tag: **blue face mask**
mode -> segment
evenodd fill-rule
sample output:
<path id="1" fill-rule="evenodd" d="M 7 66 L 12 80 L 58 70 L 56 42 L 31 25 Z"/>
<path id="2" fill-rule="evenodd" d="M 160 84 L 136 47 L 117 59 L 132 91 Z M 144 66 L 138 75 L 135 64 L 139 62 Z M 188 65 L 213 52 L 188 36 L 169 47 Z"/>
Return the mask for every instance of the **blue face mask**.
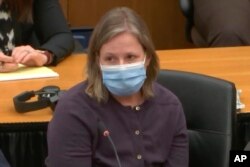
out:
<path id="1" fill-rule="evenodd" d="M 113 94 L 119 96 L 128 96 L 133 94 L 139 91 L 143 84 L 146 78 L 146 71 L 144 66 L 145 60 L 144 58 L 144 61 L 130 64 L 120 65 L 101 65 L 101 67 L 103 82 L 107 89 Z"/>

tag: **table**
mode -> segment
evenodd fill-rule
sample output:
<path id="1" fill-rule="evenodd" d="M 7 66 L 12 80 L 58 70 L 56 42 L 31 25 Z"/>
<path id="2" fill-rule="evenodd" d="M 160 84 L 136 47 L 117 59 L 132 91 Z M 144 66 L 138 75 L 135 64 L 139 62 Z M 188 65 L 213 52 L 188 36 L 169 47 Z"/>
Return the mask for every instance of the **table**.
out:
<path id="1" fill-rule="evenodd" d="M 59 86 L 63 90 L 67 89 L 75 84 L 83 80 L 85 76 L 84 71 L 84 65 L 86 61 L 86 56 L 82 56 L 82 54 L 77 54 L 67 58 L 57 66 L 51 68 L 58 73 L 59 73 L 59 77 L 53 78 L 32 79 L 26 80 L 8 81 L 0 82 L 0 87 L 1 91 L 0 96 L 0 124 L 5 123 L 20 123 L 43 122 L 48 122 L 52 116 L 52 112 L 49 107 L 44 109 L 38 110 L 33 112 L 21 113 L 16 113 L 13 103 L 13 97 L 22 92 L 28 90 L 38 90 L 43 87 L 49 85 L 55 85 Z"/>
<path id="2" fill-rule="evenodd" d="M 250 47 L 237 47 L 215 48 L 192 49 L 170 50 L 158 51 L 159 56 L 160 60 L 160 64 L 161 68 L 165 69 L 169 69 L 180 70 L 199 73 L 208 75 L 228 80 L 235 83 L 237 89 L 241 89 L 242 91 L 240 99 L 244 103 L 246 107 L 238 112 L 243 113 L 250 113 Z"/>
<path id="3" fill-rule="evenodd" d="M 66 90 L 85 79 L 86 76 L 84 70 L 86 59 L 86 55 L 82 53 L 73 55 L 67 58 L 56 67 L 51 67 L 54 71 L 58 72 L 60 76 L 57 78 L 46 78 L 40 79 L 0 82 L 0 87 L 1 91 L 0 96 L 0 145 L 7 157 L 11 161 L 12 167 L 19 166 L 17 167 L 41 166 L 47 153 L 46 140 L 46 132 L 48 123 L 52 117 L 53 113 L 49 107 L 32 112 L 24 113 L 17 113 L 14 108 L 12 98 L 23 91 L 28 90 L 37 90 L 48 85 L 57 85 L 62 89 Z M 189 49 L 171 50 L 164 50 L 158 51 L 161 69 L 170 69 L 187 71 L 199 73 L 221 78 L 234 82 L 237 89 L 242 89 L 241 101 L 247 106 L 238 113 L 246 115 L 250 113 L 250 47 L 227 47 L 225 48 Z M 245 127 L 245 131 L 249 130 L 250 126 L 248 123 Z M 27 153 L 23 157 L 19 157 L 22 152 Z M 20 143 L 21 138 L 23 141 Z"/>
<path id="4" fill-rule="evenodd" d="M 56 67 L 51 67 L 53 70 L 59 73 L 59 78 L 49 78 L 26 80 L 10 81 L 4 82 L 0 82 L 0 147 L 10 163 L 12 167 L 44 167 L 44 160 L 47 154 L 47 142 L 46 137 L 47 127 L 48 123 L 52 117 L 53 113 L 49 107 L 40 110 L 24 113 L 18 113 L 16 112 L 12 101 L 13 97 L 22 92 L 28 90 L 38 90 L 43 87 L 49 85 L 54 85 L 58 86 L 63 90 L 67 89 L 84 79 L 84 65 L 86 61 L 86 56 L 81 55 L 77 54 L 67 58 Z"/>
<path id="5" fill-rule="evenodd" d="M 167 50 L 157 51 L 160 62 L 160 67 L 163 69 L 170 69 L 187 71 L 199 73 L 208 75 L 220 78 L 234 82 L 236 84 L 236 88 L 242 90 L 241 101 L 247 106 L 239 112 L 244 113 L 250 113 L 250 47 L 229 47 L 227 48 L 192 49 Z M 1 91 L 0 96 L 0 123 L 33 122 L 46 122 L 50 120 L 52 116 L 52 111 L 48 108 L 32 112 L 20 114 L 15 111 L 12 100 L 14 96 L 26 90 L 37 90 L 48 85 L 56 85 L 63 89 L 67 89 L 86 78 L 84 70 L 86 61 L 86 57 L 84 53 L 71 56 L 67 58 L 56 67 L 51 67 L 53 70 L 59 73 L 59 78 L 48 78 L 28 80 L 20 80 L 16 81 L 0 82 L 0 87 Z"/>

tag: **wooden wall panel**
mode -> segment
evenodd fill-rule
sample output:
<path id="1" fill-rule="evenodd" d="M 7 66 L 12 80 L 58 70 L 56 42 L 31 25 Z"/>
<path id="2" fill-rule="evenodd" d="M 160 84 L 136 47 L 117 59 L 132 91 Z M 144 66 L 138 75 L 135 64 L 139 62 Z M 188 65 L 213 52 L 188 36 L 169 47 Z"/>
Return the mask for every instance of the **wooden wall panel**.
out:
<path id="1" fill-rule="evenodd" d="M 138 12 L 147 24 L 151 33 L 154 42 L 157 49 L 168 49 L 189 48 L 194 46 L 187 42 L 185 38 L 185 33 L 184 29 L 185 25 L 185 20 L 179 8 L 178 0 L 115 0 L 63 0 L 67 2 L 67 17 L 71 27 L 86 26 L 94 26 L 98 21 L 102 15 L 110 9 L 117 6 L 127 6 Z"/>
<path id="2" fill-rule="evenodd" d="M 68 21 L 68 0 L 59 0 L 60 3 L 65 16 Z"/>

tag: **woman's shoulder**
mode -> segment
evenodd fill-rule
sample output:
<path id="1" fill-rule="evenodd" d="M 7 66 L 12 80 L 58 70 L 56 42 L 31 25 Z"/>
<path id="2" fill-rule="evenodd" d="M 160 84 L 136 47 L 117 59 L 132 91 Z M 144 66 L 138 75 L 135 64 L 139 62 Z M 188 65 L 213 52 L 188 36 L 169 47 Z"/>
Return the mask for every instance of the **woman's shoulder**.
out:
<path id="1" fill-rule="evenodd" d="M 84 93 L 87 86 L 87 81 L 83 81 L 79 83 L 78 83 L 75 85 L 67 89 L 66 89 L 65 94 L 66 96 L 64 97 L 71 97 L 77 95 L 83 94 Z"/>
<path id="2" fill-rule="evenodd" d="M 60 96 L 56 107 L 56 111 L 63 112 L 68 112 L 66 113 L 75 112 L 81 110 L 82 113 L 84 107 L 85 109 L 91 100 L 91 98 L 85 93 L 86 85 L 87 87 L 87 82 L 85 81 L 79 83 L 64 91 L 64 93 Z"/>
<path id="3" fill-rule="evenodd" d="M 167 116 L 170 112 L 173 119 L 175 116 L 183 115 L 183 107 L 181 102 L 179 99 L 172 91 L 158 83 L 155 82 L 153 85 L 154 91 L 154 95 L 153 102 L 157 109 L 156 111 L 158 111 L 164 113 L 168 113 Z"/>
<path id="4" fill-rule="evenodd" d="M 157 102 L 162 103 L 168 104 L 170 103 L 179 105 L 180 103 L 179 99 L 178 98 L 172 91 L 167 88 L 156 82 L 153 85 L 153 87 L 155 98 Z"/>
<path id="5" fill-rule="evenodd" d="M 79 122 L 79 121 L 83 123 L 90 124 L 96 120 L 97 120 L 97 117 L 94 110 L 98 105 L 97 101 L 91 98 L 85 93 L 85 89 L 87 85 L 86 81 L 79 83 L 65 91 L 65 92 L 59 99 L 57 104 L 56 105 L 54 113 L 54 117 L 58 119 L 62 118 L 67 121 L 70 122 L 74 121 Z"/>

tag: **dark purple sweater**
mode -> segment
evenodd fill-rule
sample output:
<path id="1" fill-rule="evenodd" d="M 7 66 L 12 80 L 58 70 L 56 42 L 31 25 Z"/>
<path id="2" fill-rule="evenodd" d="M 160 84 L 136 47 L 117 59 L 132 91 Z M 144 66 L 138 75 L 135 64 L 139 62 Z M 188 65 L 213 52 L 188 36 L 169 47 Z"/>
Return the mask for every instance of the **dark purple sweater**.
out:
<path id="1" fill-rule="evenodd" d="M 123 106 L 118 102 L 114 98 L 110 97 L 107 103 L 98 103 L 87 95 L 84 91 L 86 87 L 86 82 L 82 82 L 69 90 L 60 99 L 58 103 L 53 117 L 48 128 L 48 156 L 46 160 L 47 167 L 118 167 L 116 158 L 112 146 L 107 137 L 103 136 L 100 130 L 99 121 L 102 121 L 106 126 L 115 145 L 120 158 L 122 167 L 188 167 L 188 141 L 185 117 L 183 111 L 182 106 L 178 99 L 168 90 L 154 82 L 154 90 L 155 96 L 147 100 L 141 105 L 134 108 Z"/>

